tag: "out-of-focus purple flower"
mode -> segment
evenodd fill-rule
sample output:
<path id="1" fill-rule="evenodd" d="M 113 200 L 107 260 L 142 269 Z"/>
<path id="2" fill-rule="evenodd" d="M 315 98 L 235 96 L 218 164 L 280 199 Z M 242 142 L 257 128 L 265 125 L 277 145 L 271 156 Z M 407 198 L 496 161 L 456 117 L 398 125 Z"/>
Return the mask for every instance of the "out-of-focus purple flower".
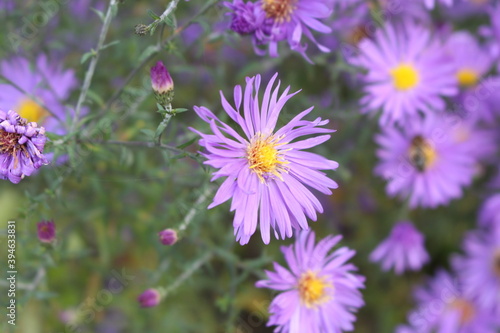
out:
<path id="1" fill-rule="evenodd" d="M 425 5 L 428 9 L 433 9 L 435 6 L 436 1 L 437 1 L 447 6 L 449 6 L 453 5 L 454 0 L 423 0 L 423 1 Z"/>
<path id="2" fill-rule="evenodd" d="M 251 34 L 255 32 L 263 22 L 265 18 L 262 14 L 263 10 L 261 4 L 255 3 L 249 1 L 245 3 L 243 0 L 234 0 L 233 3 L 227 2 L 225 4 L 228 8 L 232 10 L 231 17 L 231 21 L 230 28 L 239 34 L 244 35 Z"/>
<path id="3" fill-rule="evenodd" d="M 331 189 L 338 185 L 319 170 L 335 170 L 339 164 L 313 153 L 301 151 L 321 144 L 329 139 L 331 135 L 322 135 L 296 141 L 301 136 L 335 132 L 332 129 L 320 128 L 329 122 L 317 117 L 313 122 L 302 119 L 312 111 L 312 107 L 300 113 L 282 127 L 276 130 L 279 115 L 286 102 L 298 92 L 288 94 L 290 87 L 286 88 L 282 95 L 278 95 L 280 84 L 272 91 L 278 74 L 275 74 L 267 85 L 263 98 L 260 103 L 258 95 L 261 82 L 260 74 L 247 79 L 244 93 L 238 84 L 234 90 L 235 107 L 229 104 L 221 91 L 221 100 L 223 108 L 229 117 L 237 123 L 244 135 L 223 122 L 211 111 L 205 107 L 194 106 L 195 111 L 201 119 L 210 124 L 213 134 L 204 134 L 195 129 L 191 129 L 202 137 L 199 144 L 207 149 L 204 155 L 208 160 L 204 163 L 218 169 L 213 175 L 212 181 L 221 177 L 227 177 L 220 187 L 209 209 L 232 198 L 231 211 L 236 211 L 233 223 L 237 239 L 242 244 L 246 244 L 254 233 L 259 223 L 262 239 L 267 244 L 270 240 L 270 228 L 274 229 L 276 238 L 291 237 L 293 229 L 308 229 L 307 217 L 315 221 L 317 217 L 316 212 L 322 212 L 323 208 L 318 200 L 311 192 L 309 187 L 326 194 L 332 194 Z"/>
<path id="4" fill-rule="evenodd" d="M 375 169 L 375 173 L 387 180 L 388 184 L 386 189 L 388 194 L 393 197 L 398 195 L 404 199 L 409 198 L 409 207 L 435 207 L 439 205 L 446 204 L 452 199 L 460 197 L 462 193 L 462 187 L 469 185 L 472 181 L 475 170 L 476 159 L 469 152 L 468 147 L 455 139 L 452 125 L 448 118 L 429 114 L 423 119 L 419 117 L 410 118 L 406 127 L 402 129 L 388 126 L 383 128 L 382 133 L 374 138 L 380 147 L 377 152 L 380 162 Z"/>
<path id="5" fill-rule="evenodd" d="M 52 243 L 55 239 L 56 235 L 56 231 L 54 222 L 52 221 L 42 221 L 38 223 L 37 224 L 37 232 L 38 238 L 41 242 L 46 243 Z"/>
<path id="6" fill-rule="evenodd" d="M 475 300 L 480 307 L 500 319 L 500 224 L 487 231 L 481 230 L 472 232 L 466 235 L 463 246 L 464 255 L 453 258 L 453 266 L 463 284 L 464 292 Z"/>
<path id="7" fill-rule="evenodd" d="M 495 157 L 495 153 L 498 147 L 497 142 L 498 141 L 496 129 L 487 129 L 480 126 L 477 114 L 470 114 L 469 117 L 462 117 L 458 115 L 448 117 L 451 125 L 450 128 L 452 139 L 463 147 L 466 153 L 480 161 L 485 160 L 490 160 Z"/>
<path id="8" fill-rule="evenodd" d="M 500 194 L 495 194 L 488 198 L 483 204 L 480 209 L 479 214 L 478 221 L 480 226 L 489 228 L 491 227 L 500 228 Z"/>
<path id="9" fill-rule="evenodd" d="M 463 91 L 455 100 L 455 107 L 459 113 L 465 113 L 469 119 L 470 118 L 483 122 L 483 125 L 491 126 L 492 124 L 496 124 L 496 119 L 500 117 L 500 94 L 497 93 L 500 88 L 500 76 L 488 76 L 481 81 L 476 87 Z"/>
<path id="10" fill-rule="evenodd" d="M 362 112 L 376 112 L 381 108 L 380 124 L 384 125 L 402 121 L 421 112 L 429 113 L 435 110 L 444 110 L 445 103 L 442 97 L 457 94 L 457 89 L 453 65 L 443 51 L 442 47 L 426 28 L 406 22 L 403 26 L 388 24 L 385 29 L 376 31 L 374 39 L 365 39 L 359 44 L 360 56 L 354 59 L 352 63 L 368 70 L 364 77 L 366 94 L 361 100 Z"/>
<path id="11" fill-rule="evenodd" d="M 497 57 L 500 56 L 500 4 L 495 5 L 497 6 L 491 8 L 490 14 L 491 24 L 493 35 L 495 37 L 496 41 L 496 47 L 494 52 L 495 52 Z"/>
<path id="12" fill-rule="evenodd" d="M 178 238 L 177 233 L 175 230 L 171 229 L 166 229 L 160 232 L 159 233 L 159 237 L 160 241 L 163 245 L 167 245 L 169 246 L 173 245 L 177 242 Z"/>
<path id="13" fill-rule="evenodd" d="M 400 221 L 394 226 L 390 234 L 370 255 L 370 260 L 374 262 L 381 262 L 382 269 L 386 271 L 393 268 L 396 274 L 400 274 L 407 270 L 418 271 L 430 259 L 424 247 L 424 235 L 418 231 L 410 221 Z"/>
<path id="14" fill-rule="evenodd" d="M 305 53 L 307 47 L 307 43 L 302 43 L 302 39 L 304 35 L 323 52 L 329 52 L 330 50 L 319 43 L 314 37 L 313 32 L 326 33 L 330 33 L 332 29 L 320 21 L 327 18 L 333 13 L 333 2 L 330 0 L 260 0 L 254 3 L 245 3 L 241 0 L 233 0 L 233 2 L 226 2 L 225 4 L 232 12 L 232 21 L 231 28 L 237 32 L 243 34 L 253 34 L 253 42 L 256 53 L 260 55 L 264 55 L 269 51 L 270 56 L 274 57 L 278 57 L 278 43 L 281 41 L 287 41 L 291 49 L 300 53 L 307 61 L 312 62 Z M 268 51 L 259 47 L 263 45 L 268 46 Z"/>
<path id="15" fill-rule="evenodd" d="M 138 296 L 137 300 L 139 303 L 141 307 L 154 307 L 156 306 L 160 303 L 161 299 L 161 295 L 159 291 L 155 289 L 151 288 L 146 290 L 142 293 L 142 294 Z"/>
<path id="16" fill-rule="evenodd" d="M 466 295 L 463 291 L 458 281 L 446 271 L 438 271 L 435 277 L 430 280 L 427 285 L 416 290 L 415 294 L 415 298 L 418 304 L 416 308 L 408 314 L 408 318 L 409 326 L 399 327 L 395 332 L 400 333 L 496 333 L 496 328 L 495 317 L 488 313 L 481 310 L 477 303 Z"/>
<path id="17" fill-rule="evenodd" d="M 43 127 L 38 127 L 35 122 L 28 122 L 22 118 L 15 112 L 11 110 L 7 112 L 0 110 L 0 179 L 7 179 L 13 183 L 19 183 L 25 176 L 29 176 L 43 165 L 49 164 L 46 158 L 43 154 L 44 146 L 46 141 L 45 130 Z"/>
<path id="18" fill-rule="evenodd" d="M 3 10 L 7 12 L 12 11 L 15 7 L 15 1 L 13 0 L 2 0 L 0 3 L 0 10 Z"/>
<path id="19" fill-rule="evenodd" d="M 37 58 L 35 66 L 31 66 L 27 59 L 20 57 L 0 62 L 0 73 L 9 80 L 24 91 L 21 91 L 12 85 L 8 84 L 0 84 L 0 109 L 7 110 L 16 110 L 22 118 L 26 118 L 28 122 L 35 122 L 44 127 L 47 131 L 61 135 L 66 134 L 67 130 L 64 123 L 68 117 L 72 116 L 73 111 L 69 109 L 63 104 L 77 84 L 76 76 L 73 70 L 64 70 L 59 62 L 50 62 L 45 55 L 41 55 Z M 44 106 L 51 108 L 47 111 Z"/>
<path id="20" fill-rule="evenodd" d="M 449 36 L 445 44 L 446 51 L 448 54 L 455 67 L 456 79 L 459 85 L 463 88 L 469 88 L 474 87 L 491 68 L 493 63 L 493 59 L 487 50 L 483 49 L 473 35 L 465 31 L 458 31 Z"/>
<path id="21" fill-rule="evenodd" d="M 329 253 L 340 240 L 342 236 L 328 236 L 315 245 L 315 232 L 303 231 L 298 236 L 295 244 L 281 249 L 289 268 L 287 269 L 274 262 L 274 272 L 266 271 L 268 279 L 256 282 L 256 287 L 267 288 L 281 292 L 274 299 L 270 305 L 269 310 L 271 315 L 267 326 L 277 325 L 275 332 L 283 333 L 292 332 L 332 332 L 353 331 L 353 324 L 356 319 L 353 313 L 364 304 L 359 288 L 364 288 L 364 277 L 353 273 L 356 269 L 355 265 L 346 263 L 356 252 L 344 247 Z"/>

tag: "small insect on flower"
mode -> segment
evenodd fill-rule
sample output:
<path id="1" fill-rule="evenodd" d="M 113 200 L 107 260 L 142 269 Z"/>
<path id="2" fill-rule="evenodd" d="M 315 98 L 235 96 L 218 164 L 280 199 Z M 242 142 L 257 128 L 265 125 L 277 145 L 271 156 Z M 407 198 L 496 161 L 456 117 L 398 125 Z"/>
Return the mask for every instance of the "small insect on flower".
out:
<path id="1" fill-rule="evenodd" d="M 29 123 L 15 112 L 11 110 L 7 112 L 0 110 L 0 179 L 7 179 L 14 183 L 19 183 L 25 176 L 29 176 L 43 165 L 49 164 L 43 153 L 44 146 L 46 141 L 45 130 L 43 127 L 38 127 L 36 123 Z"/>
<path id="2" fill-rule="evenodd" d="M 409 207 L 435 207 L 439 205 L 446 204 L 452 199 L 460 197 L 462 193 L 462 187 L 471 184 L 475 171 L 476 156 L 470 153 L 470 146 L 461 141 L 457 141 L 454 136 L 456 128 L 446 117 L 428 115 L 423 119 L 418 116 L 409 119 L 406 127 L 402 128 L 387 126 L 383 127 L 382 133 L 376 136 L 375 140 L 380 146 L 376 153 L 380 160 L 374 172 L 388 181 L 387 192 L 390 196 L 399 196 L 403 199 L 409 199 Z M 478 150 L 484 148 L 479 146 Z"/>
<path id="3" fill-rule="evenodd" d="M 336 183 L 319 170 L 335 170 L 339 164 L 314 153 L 302 151 L 320 144 L 328 140 L 331 135 L 322 135 L 295 141 L 302 136 L 334 132 L 334 130 L 319 127 L 327 124 L 328 120 L 317 119 L 312 122 L 302 119 L 312 111 L 313 107 L 299 113 L 287 124 L 276 130 L 279 115 L 288 100 L 298 92 L 289 94 L 290 86 L 279 96 L 278 92 L 280 84 L 272 90 L 278 74 L 275 74 L 267 85 L 261 104 L 258 96 L 261 80 L 260 74 L 247 79 L 244 94 L 240 85 L 234 88 L 235 107 L 229 104 L 221 91 L 222 107 L 232 120 L 236 122 L 243 132 L 243 137 L 237 131 L 222 121 L 206 107 L 193 107 L 199 117 L 209 124 L 213 134 L 205 134 L 195 129 L 191 129 L 202 137 L 199 144 L 207 149 L 203 155 L 208 159 L 204 163 L 218 169 L 213 175 L 212 181 L 222 177 L 227 177 L 216 194 L 210 208 L 214 207 L 232 198 L 231 211 L 235 211 L 233 223 L 237 239 L 242 244 L 246 244 L 254 233 L 259 222 L 262 239 L 267 244 L 270 240 L 270 228 L 274 229 L 276 238 L 291 237 L 293 229 L 309 229 L 306 216 L 313 220 L 317 218 L 316 212 L 323 212 L 321 204 L 308 188 L 315 189 L 325 194 L 332 194 L 330 189 L 338 187 Z"/>
<path id="4" fill-rule="evenodd" d="M 345 247 L 336 250 L 329 254 L 331 250 L 340 240 L 342 236 L 329 236 L 315 244 L 315 232 L 302 231 L 298 236 L 294 244 L 287 247 L 282 247 L 281 250 L 290 268 L 287 269 L 274 262 L 274 272 L 266 271 L 268 279 L 257 282 L 256 286 L 280 291 L 270 305 L 269 310 L 271 315 L 267 326 L 277 325 L 275 332 L 281 333 L 296 332 L 333 332 L 352 331 L 355 319 L 354 312 L 364 304 L 359 288 L 364 288 L 364 277 L 354 274 L 356 266 L 346 263 L 356 252 Z"/>

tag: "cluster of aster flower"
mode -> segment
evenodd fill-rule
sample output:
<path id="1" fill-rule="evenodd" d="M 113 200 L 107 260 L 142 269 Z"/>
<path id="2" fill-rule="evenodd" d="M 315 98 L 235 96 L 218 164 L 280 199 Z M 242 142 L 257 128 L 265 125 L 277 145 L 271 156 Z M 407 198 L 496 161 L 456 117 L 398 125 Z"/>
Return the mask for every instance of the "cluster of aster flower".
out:
<path id="1" fill-rule="evenodd" d="M 255 51 L 260 55 L 265 55 L 267 50 L 261 48 L 266 46 L 271 57 L 278 57 L 278 43 L 285 40 L 289 45 L 291 50 L 298 52 L 310 61 L 306 54 L 307 44 L 302 42 L 303 34 L 323 52 L 330 52 L 328 48 L 318 42 L 312 32 L 329 33 L 333 30 L 321 21 L 329 17 L 333 11 L 333 1 L 329 0 L 259 0 L 255 2 L 239 0 L 234 0 L 230 2 L 225 2 L 225 6 L 231 10 L 231 29 L 241 35 L 251 35 Z"/>
<path id="2" fill-rule="evenodd" d="M 279 95 L 280 81 L 275 88 L 277 73 L 267 84 L 262 100 L 259 99 L 260 75 L 248 78 L 244 89 L 239 85 L 234 88 L 234 106 L 230 104 L 221 91 L 221 104 L 228 117 L 238 124 L 240 131 L 229 126 L 207 108 L 202 106 L 193 108 L 199 117 L 209 124 L 213 133 L 205 134 L 193 128 L 190 129 L 201 136 L 200 145 L 205 148 L 206 164 L 218 169 L 213 175 L 212 180 L 225 177 L 209 208 L 219 205 L 232 198 L 231 211 L 235 211 L 233 225 L 237 239 L 242 244 L 246 244 L 259 226 L 264 243 L 269 243 L 272 229 L 276 238 L 297 237 L 294 245 L 282 248 L 283 254 L 291 270 L 274 263 L 275 272 L 267 272 L 268 279 L 257 282 L 257 286 L 282 291 L 270 305 L 271 316 L 268 325 L 277 325 L 276 332 L 337 332 L 353 329 L 354 312 L 364 304 L 359 289 L 364 287 L 364 277 L 355 274 L 356 266 L 345 263 L 356 253 L 344 247 L 328 254 L 342 236 L 329 236 L 315 245 L 315 234 L 309 230 L 307 219 L 317 220 L 317 213 L 324 210 L 310 188 L 328 194 L 338 185 L 319 170 L 335 170 L 339 163 L 304 150 L 318 145 L 329 139 L 333 130 L 322 127 L 329 122 L 320 118 L 310 121 L 303 119 L 312 111 L 313 107 L 300 112 L 288 123 L 277 129 L 278 118 L 287 101 L 297 93 L 289 93 L 289 86 Z M 308 139 L 299 139 L 306 135 Z"/>
<path id="3" fill-rule="evenodd" d="M 451 200 L 460 198 L 468 185 L 489 166 L 498 167 L 498 132 L 500 113 L 498 91 L 500 87 L 499 64 L 500 26 L 500 6 L 485 6 L 483 12 L 490 15 L 490 26 L 484 28 L 486 40 L 482 43 L 470 32 L 434 27 L 430 16 L 423 19 L 391 21 L 358 44 L 358 54 L 349 61 L 363 70 L 361 77 L 364 95 L 360 101 L 361 112 L 378 117 L 381 131 L 376 136 L 378 164 L 374 173 L 387 181 L 386 191 L 389 196 L 401 198 L 410 209 L 435 207 L 449 204 Z M 425 286 L 415 291 L 418 307 L 408 315 L 408 325 L 399 327 L 396 332 L 435 333 L 497 332 L 500 326 L 500 199 L 497 193 L 486 200 L 479 214 L 479 228 L 465 236 L 462 254 L 452 257 L 452 272 L 441 271 Z M 380 262 L 383 270 L 394 269 L 397 274 L 410 270 L 418 270 L 430 259 L 424 247 L 424 237 L 409 220 L 396 223 L 388 237 L 372 252 L 370 260 Z M 424 1 L 428 8 L 434 7 L 434 1 Z M 454 5 L 453 1 L 440 1 L 449 6 Z M 491 187 L 499 189 L 498 184 L 492 183 Z"/>

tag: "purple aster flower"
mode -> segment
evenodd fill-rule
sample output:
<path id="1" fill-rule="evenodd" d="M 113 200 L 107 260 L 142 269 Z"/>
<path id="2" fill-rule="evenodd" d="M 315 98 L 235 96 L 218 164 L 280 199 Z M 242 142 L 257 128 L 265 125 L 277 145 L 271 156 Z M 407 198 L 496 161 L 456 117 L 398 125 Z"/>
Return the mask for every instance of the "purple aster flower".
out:
<path id="1" fill-rule="evenodd" d="M 418 116 L 408 120 L 408 125 L 403 129 L 387 126 L 375 139 L 380 146 L 377 152 L 380 162 L 374 172 L 388 181 L 387 192 L 392 197 L 398 195 L 404 199 L 409 198 L 409 204 L 411 208 L 420 207 L 434 207 L 447 203 L 452 199 L 460 197 L 462 193 L 462 187 L 471 184 L 475 170 L 476 159 L 469 154 L 467 147 L 453 138 L 454 130 L 449 119 L 428 114 L 424 120 Z"/>
<path id="2" fill-rule="evenodd" d="M 246 3 L 242 0 L 234 0 L 233 3 L 225 2 L 225 6 L 232 10 L 231 16 L 231 20 L 230 29 L 242 35 L 253 34 L 263 23 L 265 19 L 265 15 L 263 15 L 263 10 L 261 5 L 257 3 L 250 2 L 246 2 Z"/>
<path id="3" fill-rule="evenodd" d="M 45 131 L 44 127 L 38 127 L 35 122 L 28 122 L 13 111 L 4 112 L 0 109 L 0 179 L 7 179 L 13 183 L 19 183 L 25 176 L 29 176 L 43 165 L 48 164 L 47 158 L 42 154 L 46 140 Z"/>
<path id="4" fill-rule="evenodd" d="M 35 66 L 31 66 L 27 59 L 20 57 L 0 62 L 0 73 L 24 91 L 20 91 L 15 87 L 8 84 L 0 84 L 0 109 L 8 110 L 9 109 L 16 110 L 22 118 L 26 118 L 28 122 L 35 122 L 45 127 L 48 132 L 64 135 L 67 131 L 64 123 L 68 116 L 72 115 L 73 110 L 68 110 L 64 103 L 69 96 L 71 92 L 77 85 L 77 81 L 73 70 L 64 70 L 59 62 L 50 62 L 45 55 L 41 55 L 37 58 Z M 47 111 L 44 106 L 51 109 Z"/>
<path id="5" fill-rule="evenodd" d="M 486 200 L 481 207 L 479 214 L 479 224 L 483 227 L 500 227 L 500 193 L 493 195 Z"/>
<path id="6" fill-rule="evenodd" d="M 500 88 L 500 76 L 488 76 L 478 83 L 478 85 L 472 89 L 468 89 L 462 92 L 455 101 L 455 106 L 460 113 L 465 113 L 489 126 L 496 124 L 495 120 L 500 117 L 500 94 L 497 93 Z"/>
<path id="7" fill-rule="evenodd" d="M 55 225 L 53 221 L 42 221 L 38 223 L 37 224 L 37 235 L 39 240 L 44 243 L 52 243 L 55 239 L 56 234 Z"/>
<path id="8" fill-rule="evenodd" d="M 494 51 L 496 55 L 496 56 L 500 56 L 500 4 L 497 4 L 497 5 L 491 8 L 490 13 L 491 25 L 493 36 L 495 39 L 495 46 Z"/>
<path id="9" fill-rule="evenodd" d="M 498 225 L 487 232 L 481 230 L 469 233 L 465 238 L 463 246 L 464 255 L 453 258 L 453 265 L 460 278 L 463 283 L 465 293 L 477 301 L 477 304 L 500 319 L 500 226 Z"/>
<path id="10" fill-rule="evenodd" d="M 328 236 L 315 245 L 315 232 L 303 231 L 298 236 L 294 245 L 280 248 L 290 269 L 283 267 L 275 262 L 274 266 L 275 272 L 266 271 L 268 279 L 256 282 L 256 287 L 273 289 L 281 292 L 271 303 L 269 309 L 271 314 L 268 324 L 277 326 L 274 332 L 326 332 L 339 333 L 343 331 L 352 331 L 356 319 L 353 313 L 364 304 L 359 288 L 364 288 L 364 277 L 354 274 L 357 269 L 353 264 L 345 263 L 354 256 L 355 252 L 345 247 L 336 250 L 329 254 L 330 250 L 341 240 L 341 236 Z"/>
<path id="11" fill-rule="evenodd" d="M 15 7 L 15 1 L 13 0 L 2 0 L 0 3 L 0 9 L 5 11 L 8 12 L 12 11 Z"/>
<path id="12" fill-rule="evenodd" d="M 463 88 L 468 88 L 476 86 L 483 76 L 490 70 L 493 63 L 493 60 L 489 52 L 481 47 L 475 37 L 471 34 L 465 31 L 458 31 L 449 36 L 445 44 L 446 50 L 455 66 L 455 74 L 458 84 Z"/>
<path id="13" fill-rule="evenodd" d="M 151 288 L 146 290 L 142 293 L 142 294 L 138 296 L 137 300 L 139 303 L 141 307 L 154 307 L 156 306 L 160 303 L 161 299 L 161 295 L 159 291 L 155 289 Z"/>
<path id="14" fill-rule="evenodd" d="M 410 221 L 400 221 L 394 226 L 390 234 L 370 255 L 370 260 L 374 262 L 381 262 L 382 268 L 384 272 L 394 267 L 395 273 L 399 275 L 406 270 L 411 270 L 415 271 L 420 270 L 423 265 L 430 260 L 424 246 L 424 235 L 418 231 Z"/>
<path id="15" fill-rule="evenodd" d="M 384 125 L 389 123 L 400 122 L 410 116 L 416 115 L 420 111 L 428 113 L 432 110 L 444 110 L 445 104 L 441 97 L 454 95 L 457 91 L 454 67 L 443 51 L 441 45 L 431 36 L 431 32 L 417 25 L 409 24 L 398 26 L 388 24 L 384 30 L 377 30 L 374 40 L 364 39 L 359 45 L 360 55 L 352 62 L 368 70 L 364 78 L 366 95 L 361 100 L 362 112 L 375 112 L 382 107 L 380 124 Z"/>
<path id="16" fill-rule="evenodd" d="M 418 305 L 415 310 L 411 311 L 408 317 L 409 327 L 400 327 L 396 332 L 401 333 L 480 333 L 495 333 L 495 318 L 486 312 L 482 311 L 476 303 L 465 295 L 459 283 L 447 271 L 439 271 L 433 279 L 429 281 L 427 286 L 417 289 L 415 295 Z"/>
<path id="17" fill-rule="evenodd" d="M 235 211 L 233 223 L 237 239 L 242 244 L 246 244 L 254 233 L 259 222 L 263 241 L 267 244 L 270 240 L 270 228 L 274 229 L 276 238 L 292 237 L 292 229 L 309 229 L 306 216 L 315 221 L 317 212 L 323 212 L 321 204 L 308 188 L 313 188 L 325 194 L 331 194 L 331 188 L 337 188 L 337 184 L 319 170 L 335 170 L 339 164 L 313 153 L 302 151 L 320 144 L 329 139 L 331 135 L 322 135 L 296 141 L 301 136 L 335 132 L 321 127 L 329 122 L 318 117 L 313 122 L 302 119 L 312 111 L 312 107 L 298 114 L 287 124 L 276 130 L 277 121 L 280 113 L 286 102 L 298 92 L 288 94 L 290 87 L 286 88 L 282 95 L 278 95 L 280 83 L 272 90 L 278 74 L 275 74 L 267 85 L 261 104 L 258 96 L 261 80 L 260 75 L 247 79 L 244 93 L 238 84 L 234 90 L 235 107 L 229 104 L 221 91 L 222 106 L 229 117 L 236 122 L 244 134 L 243 136 L 221 120 L 205 107 L 194 106 L 195 112 L 210 125 L 213 134 L 205 134 L 190 128 L 202 137 L 200 143 L 207 151 L 204 155 L 208 160 L 204 163 L 220 170 L 214 172 L 212 180 L 227 176 L 216 194 L 210 208 L 218 205 L 232 198 L 231 211 Z"/>
<path id="18" fill-rule="evenodd" d="M 329 52 L 330 50 L 318 42 L 313 35 L 313 31 L 323 33 L 330 33 L 331 29 L 320 21 L 331 16 L 333 9 L 333 2 L 330 0 L 260 0 L 254 3 L 245 3 L 241 0 L 235 0 L 231 3 L 226 1 L 225 5 L 233 11 L 231 28 L 237 32 L 243 34 L 253 34 L 253 42 L 256 53 L 260 55 L 265 55 L 267 51 L 259 48 L 262 45 L 268 45 L 269 53 L 272 57 L 278 57 L 278 42 L 286 40 L 291 49 L 300 53 L 307 61 L 311 62 L 305 53 L 308 44 L 302 42 L 303 34 L 316 45 L 321 52 Z"/>
<path id="19" fill-rule="evenodd" d="M 177 232 L 175 230 L 171 229 L 166 229 L 160 232 L 159 233 L 159 237 L 160 241 L 163 245 L 167 245 L 169 246 L 173 245 L 177 242 L 178 238 Z"/>

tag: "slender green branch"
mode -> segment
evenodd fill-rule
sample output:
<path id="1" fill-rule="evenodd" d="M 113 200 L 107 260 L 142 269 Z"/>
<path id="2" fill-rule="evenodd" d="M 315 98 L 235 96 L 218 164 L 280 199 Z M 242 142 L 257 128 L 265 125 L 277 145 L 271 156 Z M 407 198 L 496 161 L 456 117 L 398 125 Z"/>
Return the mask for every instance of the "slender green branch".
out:
<path id="1" fill-rule="evenodd" d="M 221 0 L 209 0 L 202 8 L 202 9 L 176 30 L 174 33 L 164 40 L 161 44 L 157 45 L 156 49 L 150 54 L 137 66 L 131 71 L 122 84 L 115 92 L 109 100 L 106 105 L 105 110 L 109 109 L 112 104 L 117 100 L 125 88 L 128 84 L 139 72 L 144 66 L 160 52 L 162 48 L 172 40 L 179 36 L 181 32 L 191 25 L 197 18 L 205 13 L 209 9 Z"/>
<path id="2" fill-rule="evenodd" d="M 86 73 L 84 81 L 80 95 L 76 106 L 75 113 L 71 127 L 71 133 L 75 131 L 81 112 L 82 106 L 86 98 L 88 91 L 90 87 L 91 83 L 99 57 L 100 51 L 102 48 L 109 29 L 114 11 L 114 7 L 117 6 L 118 0 L 110 0 L 110 3 L 106 13 L 101 31 L 99 37 L 96 49 L 95 54 L 92 58 Z"/>
<path id="3" fill-rule="evenodd" d="M 211 186 L 207 186 L 203 193 L 199 196 L 197 200 L 191 208 L 186 215 L 178 228 L 178 232 L 183 232 L 189 225 L 198 211 L 200 207 L 199 206 L 204 203 L 211 194 L 213 190 Z"/>
<path id="4" fill-rule="evenodd" d="M 196 261 L 187 269 L 170 285 L 163 290 L 163 294 L 166 296 L 173 291 L 179 287 L 184 281 L 190 277 L 199 269 L 213 257 L 213 253 L 212 252 L 208 252 Z"/>

